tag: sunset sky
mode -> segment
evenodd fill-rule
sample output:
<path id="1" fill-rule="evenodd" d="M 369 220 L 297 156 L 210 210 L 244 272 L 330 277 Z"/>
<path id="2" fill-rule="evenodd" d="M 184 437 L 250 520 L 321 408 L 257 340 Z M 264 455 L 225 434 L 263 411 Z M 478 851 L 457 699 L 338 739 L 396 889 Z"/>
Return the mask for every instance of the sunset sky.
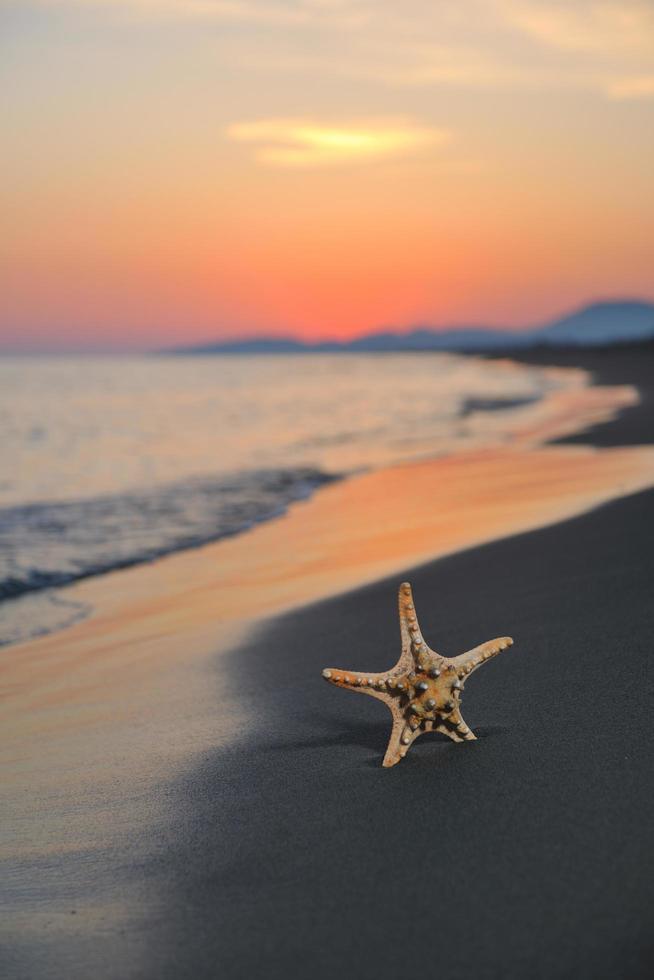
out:
<path id="1" fill-rule="evenodd" d="M 80 0 L 0 0 L 1 156 L 0 350 L 136 350 L 221 337 L 290 333 L 310 338 L 351 336 L 377 328 L 480 323 L 518 326 L 537 323 L 591 299 L 615 296 L 654 298 L 654 2 L 648 0 Z"/>

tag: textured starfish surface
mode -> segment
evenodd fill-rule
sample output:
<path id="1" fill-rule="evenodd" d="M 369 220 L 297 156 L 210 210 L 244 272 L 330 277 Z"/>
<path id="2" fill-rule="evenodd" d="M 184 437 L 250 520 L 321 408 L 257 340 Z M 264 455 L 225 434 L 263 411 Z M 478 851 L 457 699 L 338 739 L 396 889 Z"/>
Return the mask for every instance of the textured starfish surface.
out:
<path id="1" fill-rule="evenodd" d="M 456 742 L 476 739 L 463 719 L 460 710 L 461 697 L 465 681 L 472 672 L 513 643 L 512 637 L 501 637 L 482 644 L 454 658 L 445 658 L 428 647 L 423 638 L 418 624 L 410 583 L 403 583 L 399 590 L 399 611 L 402 646 L 400 658 L 394 667 L 384 673 L 364 673 L 328 668 L 323 671 L 323 678 L 337 686 L 373 696 L 387 704 L 392 716 L 392 730 L 383 763 L 383 767 L 391 767 L 401 761 L 416 738 L 425 732 L 436 731 L 443 733 Z"/>

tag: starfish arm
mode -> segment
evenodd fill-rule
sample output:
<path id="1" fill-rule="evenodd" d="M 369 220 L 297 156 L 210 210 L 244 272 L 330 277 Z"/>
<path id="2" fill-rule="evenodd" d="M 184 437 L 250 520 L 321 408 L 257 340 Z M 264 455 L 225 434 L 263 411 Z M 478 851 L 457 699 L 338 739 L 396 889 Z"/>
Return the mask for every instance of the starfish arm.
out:
<path id="1" fill-rule="evenodd" d="M 401 739 L 405 726 L 405 722 L 399 710 L 393 704 L 389 704 L 389 708 L 392 716 L 392 727 L 387 747 L 382 764 L 383 767 L 389 768 L 400 762 L 403 756 L 401 751 L 402 747 L 401 743 Z"/>
<path id="2" fill-rule="evenodd" d="M 339 687 L 351 690 L 355 692 L 368 694 L 384 702 L 391 713 L 392 719 L 392 728 L 383 762 L 383 766 L 388 768 L 398 763 L 405 755 L 409 744 L 420 733 L 414 733 L 406 723 L 403 713 L 394 697 L 387 693 L 386 683 L 389 674 L 362 674 L 350 671 L 344 671 L 333 668 L 327 668 L 322 672 L 325 679 Z"/>
<path id="3" fill-rule="evenodd" d="M 395 701 L 389 699 L 387 703 L 393 719 L 392 728 L 382 766 L 386 768 L 394 767 L 405 756 L 411 744 L 420 734 L 420 730 L 414 731 L 407 725 L 405 717 Z"/>
<path id="4" fill-rule="evenodd" d="M 462 738 L 457 734 L 455 730 L 448 728 L 444 723 L 440 723 L 434 727 L 434 731 L 438 732 L 445 735 L 453 741 L 456 742 L 461 742 Z"/>
<path id="5" fill-rule="evenodd" d="M 449 663 L 453 665 L 460 677 L 467 676 L 488 660 L 496 656 L 502 651 L 513 644 L 513 639 L 510 637 L 501 637 L 487 642 L 476 647 L 450 660 Z"/>
<path id="6" fill-rule="evenodd" d="M 476 736 L 472 732 L 463 719 L 459 709 L 457 707 L 447 718 L 446 720 L 438 725 L 436 730 L 446 735 L 454 741 L 458 742 L 466 740 L 476 740 Z"/>
<path id="7" fill-rule="evenodd" d="M 352 690 L 356 692 L 369 694 L 390 703 L 391 697 L 386 693 L 388 673 L 366 673 L 336 669 L 337 668 L 326 668 L 322 673 L 324 679 L 339 687 Z"/>
<path id="8" fill-rule="evenodd" d="M 411 587 L 407 581 L 400 585 L 398 596 L 398 607 L 402 648 L 400 658 L 395 667 L 407 671 L 413 667 L 412 644 L 412 629 L 414 625 L 418 629 Z"/>
<path id="9" fill-rule="evenodd" d="M 398 598 L 400 625 L 402 644 L 402 654 L 396 666 L 404 671 L 408 671 L 420 666 L 421 662 L 432 657 L 440 657 L 437 653 L 429 648 L 425 642 L 419 626 L 410 583 L 405 582 L 400 585 Z"/>

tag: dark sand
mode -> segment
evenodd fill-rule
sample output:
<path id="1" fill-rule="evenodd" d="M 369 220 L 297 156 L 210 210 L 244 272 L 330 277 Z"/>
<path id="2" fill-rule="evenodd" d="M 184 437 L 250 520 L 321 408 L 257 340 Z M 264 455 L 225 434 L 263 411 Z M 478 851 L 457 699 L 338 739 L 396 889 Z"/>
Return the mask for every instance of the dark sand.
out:
<path id="1" fill-rule="evenodd" d="M 398 977 L 415 972 L 461 978 L 636 978 L 654 968 L 652 825 L 654 782 L 651 736 L 654 553 L 652 547 L 653 493 L 644 493 L 568 523 L 449 558 L 410 573 L 424 634 L 444 654 L 453 654 L 494 635 L 514 634 L 516 646 L 480 670 L 467 686 L 463 713 L 478 735 L 477 743 L 454 745 L 437 736 L 421 739 L 402 763 L 390 771 L 379 768 L 388 731 L 387 711 L 378 703 L 329 688 L 319 678 L 325 664 L 373 669 L 388 666 L 397 648 L 395 579 L 313 607 L 275 623 L 259 641 L 232 656 L 233 692 L 254 719 L 235 749 L 210 759 L 178 789 L 185 816 L 178 843 L 163 860 L 156 886 L 165 900 L 162 927 L 153 934 L 151 977 Z"/>
<path id="2" fill-rule="evenodd" d="M 215 668 L 230 671 L 232 696 L 243 708 L 243 723 L 234 745 L 209 756 L 172 789 L 173 822 L 154 861 L 114 854 L 115 879 L 142 894 L 143 920 L 117 937 L 98 930 L 68 945 L 38 943 L 10 967 L 6 976 L 189 978 L 393 978 L 417 976 L 457 978 L 633 978 L 651 976 L 654 969 L 652 674 L 654 651 L 654 491 L 647 491 L 562 524 L 461 553 L 271 622 L 258 636 Z M 412 582 L 423 633 L 432 646 L 449 656 L 498 635 L 511 634 L 516 644 L 470 678 L 463 701 L 464 715 L 479 741 L 456 746 L 438 735 L 422 738 L 394 770 L 380 768 L 390 723 L 383 704 L 331 688 L 319 676 L 324 665 L 373 670 L 389 667 L 399 651 L 395 590 L 402 577 Z M 648 411 L 627 412 L 609 428 L 612 444 L 652 441 L 651 400 Z M 613 355 L 604 362 L 602 382 L 627 383 L 643 371 L 639 353 L 631 357 L 632 374 L 612 369 Z M 608 425 L 592 434 L 594 443 L 607 438 Z"/>

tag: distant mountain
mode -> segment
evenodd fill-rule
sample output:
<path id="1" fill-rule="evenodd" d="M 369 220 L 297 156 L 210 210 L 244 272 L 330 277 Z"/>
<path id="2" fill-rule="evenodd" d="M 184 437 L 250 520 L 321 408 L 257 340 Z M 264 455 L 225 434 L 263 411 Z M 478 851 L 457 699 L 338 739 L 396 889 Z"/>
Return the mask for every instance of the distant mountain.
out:
<path id="1" fill-rule="evenodd" d="M 648 339 L 654 335 L 654 304 L 636 301 L 611 301 L 592 304 L 539 329 L 536 333 L 540 340 L 550 344 L 577 345 L 599 345 Z"/>
<path id="2" fill-rule="evenodd" d="M 342 345 L 344 349 L 355 351 L 384 351 L 461 350 L 494 349 L 504 347 L 510 342 L 512 346 L 523 344 L 523 335 L 493 328 L 475 327 L 454 327 L 442 330 L 426 327 L 418 327 L 408 332 L 384 332 L 371 334 Z"/>
<path id="3" fill-rule="evenodd" d="M 494 351 L 539 346 L 598 346 L 638 341 L 654 338 L 654 304 L 635 300 L 600 302 L 588 305 L 558 320 L 533 328 L 514 330 L 478 326 L 438 329 L 421 325 L 407 331 L 381 331 L 345 342 L 332 341 L 317 343 L 308 343 L 289 337 L 262 337 L 210 343 L 168 350 L 163 353 L 196 355 L 205 354 L 271 354 L 335 352 L 464 351 Z"/>

